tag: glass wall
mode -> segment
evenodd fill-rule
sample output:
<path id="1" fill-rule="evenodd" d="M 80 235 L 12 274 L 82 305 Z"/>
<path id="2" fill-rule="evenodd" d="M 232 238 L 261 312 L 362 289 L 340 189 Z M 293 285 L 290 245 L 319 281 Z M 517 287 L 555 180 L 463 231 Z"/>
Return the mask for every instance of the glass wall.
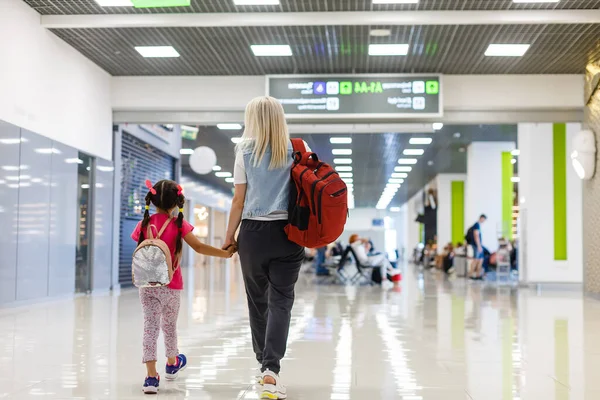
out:
<path id="1" fill-rule="evenodd" d="M 0 121 L 0 222 L 5 234 L 0 236 L 0 304 L 39 299 L 73 294 L 77 291 L 86 292 L 90 290 L 110 288 L 108 283 L 90 281 L 90 275 L 94 268 L 94 263 L 90 258 L 90 246 L 95 236 L 90 229 L 90 205 L 95 194 L 93 166 L 96 161 L 81 154 L 75 149 L 29 131 Z M 107 239 L 112 242 L 112 232 L 109 230 Z M 107 178 L 112 183 L 113 176 L 111 171 Z M 111 257 L 112 247 L 105 250 Z M 102 160 L 104 164 L 112 167 L 112 163 Z M 112 215 L 112 200 L 110 204 Z"/>

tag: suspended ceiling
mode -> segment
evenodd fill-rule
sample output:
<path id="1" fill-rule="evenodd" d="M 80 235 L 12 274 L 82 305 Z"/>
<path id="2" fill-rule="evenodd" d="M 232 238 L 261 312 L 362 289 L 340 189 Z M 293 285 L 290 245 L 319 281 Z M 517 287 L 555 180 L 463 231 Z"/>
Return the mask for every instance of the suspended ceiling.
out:
<path id="1" fill-rule="evenodd" d="M 375 207 L 387 183 L 404 149 L 425 148 L 425 153 L 417 158 L 418 162 L 408 176 L 390 206 L 401 205 L 421 189 L 439 173 L 466 173 L 467 168 L 466 157 L 466 149 L 472 141 L 517 141 L 516 125 L 448 125 L 433 134 L 408 134 L 390 133 L 378 134 L 352 134 L 353 143 L 349 145 L 332 145 L 329 140 L 333 136 L 325 134 L 293 135 L 303 138 L 311 148 L 323 160 L 333 165 L 332 148 L 352 149 L 353 154 L 349 156 L 352 160 L 355 203 L 357 207 Z M 182 148 L 194 148 L 200 146 L 207 146 L 213 148 L 217 155 L 217 162 L 224 172 L 233 172 L 234 160 L 234 145 L 230 138 L 242 135 L 240 131 L 222 131 L 213 126 L 209 127 L 202 126 L 195 141 L 183 140 Z M 189 156 L 181 156 L 185 173 L 222 190 L 229 192 L 233 186 L 222 178 L 216 177 L 214 173 L 200 176 L 194 174 L 189 168 Z M 434 141 L 428 146 L 410 145 L 409 140 L 414 137 L 431 137 Z M 350 135 L 333 135 L 347 137 Z"/>

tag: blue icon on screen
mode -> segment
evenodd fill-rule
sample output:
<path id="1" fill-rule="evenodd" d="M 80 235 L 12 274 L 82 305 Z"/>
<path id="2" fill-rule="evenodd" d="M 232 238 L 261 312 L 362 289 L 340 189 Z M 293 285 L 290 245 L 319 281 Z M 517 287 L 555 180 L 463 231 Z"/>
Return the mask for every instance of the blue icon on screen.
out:
<path id="1" fill-rule="evenodd" d="M 322 95 L 326 94 L 326 83 L 324 82 L 314 82 L 313 85 L 313 94 L 318 95 Z"/>

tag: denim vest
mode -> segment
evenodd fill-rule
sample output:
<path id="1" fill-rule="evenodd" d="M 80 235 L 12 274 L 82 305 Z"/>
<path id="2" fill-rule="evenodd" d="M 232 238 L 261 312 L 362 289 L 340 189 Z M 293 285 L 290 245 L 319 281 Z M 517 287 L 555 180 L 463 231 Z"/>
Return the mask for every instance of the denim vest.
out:
<path id="1" fill-rule="evenodd" d="M 290 184 L 290 172 L 293 160 L 293 149 L 290 141 L 288 145 L 288 154 L 289 162 L 284 168 L 280 168 L 269 170 L 269 166 L 271 159 L 271 151 L 270 147 L 267 149 L 263 158 L 256 167 L 252 158 L 252 145 L 240 150 L 243 156 L 247 182 L 247 188 L 243 212 L 242 219 L 246 219 L 259 217 L 263 217 L 276 211 L 282 211 L 287 212 L 288 208 Z"/>

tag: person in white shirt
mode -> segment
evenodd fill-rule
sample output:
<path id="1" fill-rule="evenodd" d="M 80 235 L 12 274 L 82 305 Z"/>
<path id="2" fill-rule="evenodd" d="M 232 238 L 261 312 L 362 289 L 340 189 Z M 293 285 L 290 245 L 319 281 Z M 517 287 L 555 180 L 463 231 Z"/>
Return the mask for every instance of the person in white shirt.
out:
<path id="1" fill-rule="evenodd" d="M 368 255 L 366 246 L 370 241 L 367 239 L 361 238 L 356 234 L 350 235 L 349 243 L 353 250 L 355 255 L 359 259 L 357 260 L 362 265 L 380 268 L 382 281 L 382 288 L 387 289 L 393 287 L 393 283 L 388 280 L 388 275 L 395 275 L 399 273 L 391 264 L 385 255 L 386 254 L 380 254 Z"/>

